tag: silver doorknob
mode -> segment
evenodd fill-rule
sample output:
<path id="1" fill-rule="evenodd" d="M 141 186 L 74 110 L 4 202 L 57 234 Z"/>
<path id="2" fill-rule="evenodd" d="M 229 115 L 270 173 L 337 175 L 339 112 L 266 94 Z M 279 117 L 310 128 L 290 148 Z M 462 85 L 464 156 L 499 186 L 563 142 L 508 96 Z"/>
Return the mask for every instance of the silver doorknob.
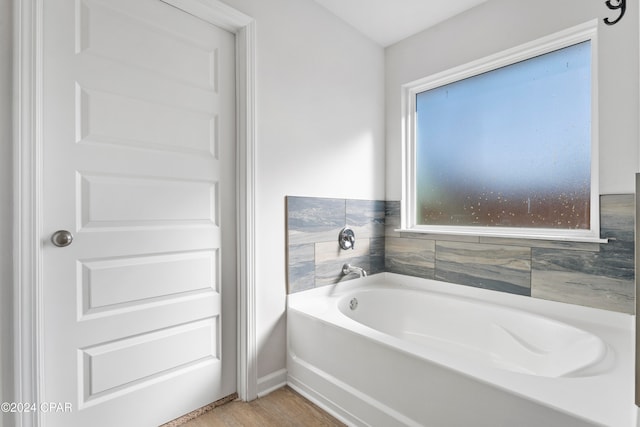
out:
<path id="1" fill-rule="evenodd" d="M 68 246 L 72 243 L 73 239 L 72 235 L 69 231 L 65 230 L 58 230 L 51 235 L 51 240 L 54 245 L 58 247 L 64 247 Z"/>

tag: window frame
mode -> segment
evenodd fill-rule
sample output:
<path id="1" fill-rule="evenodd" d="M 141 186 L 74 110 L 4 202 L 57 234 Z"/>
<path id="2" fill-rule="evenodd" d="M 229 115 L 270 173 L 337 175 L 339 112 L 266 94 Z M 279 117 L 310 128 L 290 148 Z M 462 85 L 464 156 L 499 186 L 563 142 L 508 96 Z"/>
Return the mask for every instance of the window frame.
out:
<path id="1" fill-rule="evenodd" d="M 401 232 L 482 236 L 569 241 L 606 243 L 606 239 L 600 239 L 599 167 L 598 120 L 598 92 L 597 19 L 457 67 L 452 68 L 402 85 L 402 130 L 403 168 L 401 214 Z M 590 40 L 591 50 L 591 172 L 590 229 L 565 229 L 479 226 L 430 225 L 418 225 L 416 219 L 416 97 L 421 92 L 481 74 L 579 43 Z"/>

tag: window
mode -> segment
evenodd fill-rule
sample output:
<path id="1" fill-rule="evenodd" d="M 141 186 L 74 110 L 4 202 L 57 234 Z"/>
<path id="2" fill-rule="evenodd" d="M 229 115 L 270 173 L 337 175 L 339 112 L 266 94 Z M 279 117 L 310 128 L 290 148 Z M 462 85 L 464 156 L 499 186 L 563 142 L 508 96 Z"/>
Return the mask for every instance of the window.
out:
<path id="1" fill-rule="evenodd" d="M 599 236 L 599 212 L 597 176 L 597 142 L 595 114 L 596 101 L 594 56 L 595 48 L 595 26 L 589 25 L 541 40 L 496 56 L 407 85 L 403 93 L 406 104 L 406 190 L 403 217 L 405 228 L 415 231 L 577 240 L 597 240 Z"/>

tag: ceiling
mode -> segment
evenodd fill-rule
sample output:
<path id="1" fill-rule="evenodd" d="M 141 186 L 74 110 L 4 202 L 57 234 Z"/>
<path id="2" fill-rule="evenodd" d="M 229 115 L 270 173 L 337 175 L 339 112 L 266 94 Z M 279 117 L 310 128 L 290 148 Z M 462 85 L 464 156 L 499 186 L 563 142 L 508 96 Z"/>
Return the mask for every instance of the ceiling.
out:
<path id="1" fill-rule="evenodd" d="M 483 3 L 488 0 L 348 0 L 314 0 L 318 3 L 382 46 L 386 47 L 477 5 Z"/>

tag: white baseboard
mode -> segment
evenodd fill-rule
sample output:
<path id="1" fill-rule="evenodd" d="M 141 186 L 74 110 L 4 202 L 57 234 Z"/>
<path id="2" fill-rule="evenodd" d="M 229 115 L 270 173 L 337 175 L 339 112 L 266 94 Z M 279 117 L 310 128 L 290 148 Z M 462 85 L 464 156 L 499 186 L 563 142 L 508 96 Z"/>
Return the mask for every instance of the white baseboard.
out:
<path id="1" fill-rule="evenodd" d="M 270 393 L 275 390 L 287 385 L 287 369 L 281 369 L 265 376 L 258 378 L 258 382 L 257 386 L 258 390 L 258 397 L 261 397 Z"/>

